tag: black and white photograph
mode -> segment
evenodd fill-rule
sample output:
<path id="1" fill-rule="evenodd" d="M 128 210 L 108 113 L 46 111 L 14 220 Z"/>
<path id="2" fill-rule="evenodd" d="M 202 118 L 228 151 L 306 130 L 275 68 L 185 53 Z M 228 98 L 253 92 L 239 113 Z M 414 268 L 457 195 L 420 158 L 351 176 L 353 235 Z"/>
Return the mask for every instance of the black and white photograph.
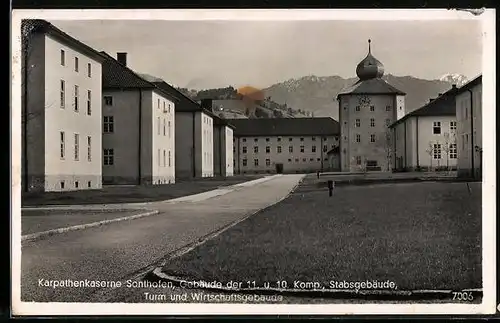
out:
<path id="1" fill-rule="evenodd" d="M 492 314 L 496 312 L 495 225 L 496 221 L 495 70 L 495 9 L 314 10 L 13 10 L 12 27 L 11 185 L 12 189 L 12 296 L 14 315 L 248 314 Z"/>

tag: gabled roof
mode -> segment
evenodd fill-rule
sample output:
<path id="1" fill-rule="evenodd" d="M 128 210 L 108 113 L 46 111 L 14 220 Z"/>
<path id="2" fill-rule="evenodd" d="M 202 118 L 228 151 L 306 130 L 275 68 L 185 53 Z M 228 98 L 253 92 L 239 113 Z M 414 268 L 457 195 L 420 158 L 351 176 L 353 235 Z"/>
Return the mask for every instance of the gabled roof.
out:
<path id="1" fill-rule="evenodd" d="M 278 118 L 242 119 L 226 119 L 229 123 L 235 126 L 235 136 L 323 136 L 340 135 L 340 130 L 339 123 L 331 117 L 324 117 L 322 118 Z"/>
<path id="2" fill-rule="evenodd" d="M 391 94 L 404 95 L 406 94 L 388 83 L 384 80 L 380 78 L 372 78 L 374 79 L 363 80 L 365 81 L 359 80 L 352 85 L 345 88 L 338 93 L 337 97 L 342 95 L 353 94 Z"/>
<path id="3" fill-rule="evenodd" d="M 155 85 L 145 80 L 126 66 L 117 61 L 117 60 L 105 52 L 101 52 L 106 58 L 105 62 L 102 65 L 102 87 L 106 89 L 133 89 L 144 88 L 151 89 L 155 88 Z"/>
<path id="4" fill-rule="evenodd" d="M 28 36 L 32 33 L 43 33 L 51 36 L 55 38 L 68 46 L 80 51 L 84 54 L 94 59 L 99 62 L 106 60 L 104 56 L 96 50 L 67 34 L 47 21 L 40 19 L 23 19 L 21 23 L 22 36 L 24 37 Z"/>
<path id="5" fill-rule="evenodd" d="M 405 116 L 391 124 L 389 127 L 391 128 L 401 123 L 411 117 L 424 116 L 456 116 L 456 103 L 455 101 L 456 95 L 459 91 L 459 89 L 455 87 L 452 88 L 435 99 L 431 101 L 422 107 L 412 112 L 405 115 Z"/>
<path id="6" fill-rule="evenodd" d="M 482 83 L 482 74 L 475 78 L 459 88 L 455 95 L 456 95 L 460 94 L 473 87 L 474 86 L 475 86 Z"/>
<path id="7" fill-rule="evenodd" d="M 214 125 L 219 126 L 225 126 L 229 127 L 234 130 L 235 128 L 235 126 L 231 124 L 225 119 L 219 117 L 215 115 L 213 117 L 214 121 Z"/>

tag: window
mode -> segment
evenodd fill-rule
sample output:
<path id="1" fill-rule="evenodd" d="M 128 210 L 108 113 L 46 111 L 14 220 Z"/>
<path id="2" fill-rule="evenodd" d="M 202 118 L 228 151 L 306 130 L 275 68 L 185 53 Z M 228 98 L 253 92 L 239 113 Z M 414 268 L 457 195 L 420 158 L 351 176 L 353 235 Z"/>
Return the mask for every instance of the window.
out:
<path id="1" fill-rule="evenodd" d="M 361 156 L 356 156 L 356 165 L 361 165 L 361 160 L 362 162 L 361 157 Z"/>
<path id="2" fill-rule="evenodd" d="M 468 117 L 468 109 L 466 105 L 465 107 L 465 119 L 469 118 Z"/>
<path id="3" fill-rule="evenodd" d="M 254 159 L 254 166 L 258 166 L 259 164 L 259 160 L 258 159 Z"/>
<path id="4" fill-rule="evenodd" d="M 300 141 L 303 142 L 304 140 L 304 138 L 300 138 Z"/>
<path id="5" fill-rule="evenodd" d="M 104 149 L 103 154 L 103 162 L 105 166 L 114 165 L 114 149 Z"/>
<path id="6" fill-rule="evenodd" d="M 63 159 L 65 158 L 65 133 L 61 131 L 60 134 L 60 158 Z"/>
<path id="7" fill-rule="evenodd" d="M 78 101 L 80 100 L 78 100 L 79 94 L 79 89 L 78 85 L 75 85 L 74 88 L 74 111 L 77 112 L 79 111 Z"/>
<path id="8" fill-rule="evenodd" d="M 65 108 L 65 82 L 64 80 L 60 80 L 60 108 L 63 109 Z"/>
<path id="9" fill-rule="evenodd" d="M 370 137 L 370 142 L 374 143 L 375 141 L 375 134 L 371 134 Z"/>
<path id="10" fill-rule="evenodd" d="M 288 159 L 288 162 L 292 162 L 292 159 Z"/>
<path id="11" fill-rule="evenodd" d="M 270 146 L 266 146 L 266 153 L 270 153 Z"/>
<path id="12" fill-rule="evenodd" d="M 75 188 L 78 188 L 79 186 L 79 182 L 77 181 L 75 181 Z"/>
<path id="13" fill-rule="evenodd" d="M 90 163 L 92 160 L 92 145 L 91 136 L 87 136 L 87 159 Z"/>
<path id="14" fill-rule="evenodd" d="M 387 105 L 389 106 L 386 106 L 386 111 L 391 111 L 391 106 Z"/>
<path id="15" fill-rule="evenodd" d="M 291 142 L 293 139 L 294 138 L 289 138 L 289 142 Z"/>
<path id="16" fill-rule="evenodd" d="M 278 142 L 281 142 L 281 138 L 279 136 L 277 139 Z"/>
<path id="17" fill-rule="evenodd" d="M 161 125 L 161 119 L 159 116 L 157 119 L 157 134 L 160 135 L 161 133 L 161 129 L 160 131 Z"/>
<path id="18" fill-rule="evenodd" d="M 243 138 L 242 141 L 245 142 L 246 142 L 246 138 Z"/>
<path id="19" fill-rule="evenodd" d="M 391 122 L 391 119 L 386 119 L 386 125 L 389 126 Z"/>
<path id="20" fill-rule="evenodd" d="M 166 121 L 164 117 L 163 120 L 163 136 L 166 136 Z"/>
<path id="21" fill-rule="evenodd" d="M 254 153 L 258 153 L 258 146 L 254 146 Z"/>
<path id="22" fill-rule="evenodd" d="M 325 145 L 323 147 L 323 152 L 327 152 L 328 151 L 328 147 L 329 146 Z"/>
<path id="23" fill-rule="evenodd" d="M 305 149 L 305 147 L 304 146 L 300 146 L 300 152 L 303 153 L 304 153 Z"/>
<path id="24" fill-rule="evenodd" d="M 433 122 L 433 134 L 441 134 L 441 122 Z"/>
<path id="25" fill-rule="evenodd" d="M 359 112 L 360 110 L 360 106 L 356 106 L 355 109 L 356 112 Z"/>
<path id="26" fill-rule="evenodd" d="M 268 138 L 266 138 L 266 142 L 269 142 L 270 139 Z"/>
<path id="27" fill-rule="evenodd" d="M 160 100 L 158 97 L 157 102 L 157 108 L 160 109 Z"/>
<path id="28" fill-rule="evenodd" d="M 297 158 L 295 158 L 295 162 L 299 162 L 299 159 Z"/>
<path id="29" fill-rule="evenodd" d="M 258 142 L 258 138 L 254 138 L 254 142 Z"/>
<path id="30" fill-rule="evenodd" d="M 371 112 L 375 111 L 375 107 L 372 105 L 371 107 L 370 105 L 370 110 Z"/>
<path id="31" fill-rule="evenodd" d="M 376 119 L 372 118 L 370 120 L 370 127 L 375 127 L 375 120 Z"/>
<path id="32" fill-rule="evenodd" d="M 312 141 L 316 141 L 316 137 L 312 137 L 312 139 L 311 137 Z"/>
<path id="33" fill-rule="evenodd" d="M 167 102 L 163 101 L 163 112 L 166 112 L 166 103 Z"/>
<path id="34" fill-rule="evenodd" d="M 283 147 L 279 146 L 277 148 L 277 153 L 281 153 L 282 152 L 282 148 Z"/>
<path id="35" fill-rule="evenodd" d="M 91 188 L 92 183 L 90 182 L 92 181 L 88 181 L 87 183 L 87 187 L 90 188 Z"/>
<path id="36" fill-rule="evenodd" d="M 355 127 L 360 127 L 360 119 L 356 119 L 355 122 Z"/>
<path id="37" fill-rule="evenodd" d="M 79 160 L 79 134 L 74 134 L 74 160 L 77 161 Z"/>
<path id="38" fill-rule="evenodd" d="M 323 140 L 326 141 L 327 141 L 328 138 L 327 137 L 323 137 Z"/>
<path id="39" fill-rule="evenodd" d="M 171 138 L 171 121 L 168 121 L 168 137 Z"/>
<path id="40" fill-rule="evenodd" d="M 457 124 L 457 122 L 455 121 L 451 121 L 450 124 L 450 131 L 452 131 L 452 132 L 456 130 Z"/>
<path id="41" fill-rule="evenodd" d="M 303 162 L 307 162 L 305 161 L 308 159 L 304 158 L 302 160 Z"/>
<path id="42" fill-rule="evenodd" d="M 104 116 L 103 119 L 103 132 L 106 133 L 113 133 L 114 131 L 114 117 L 112 116 Z"/>
<path id="43" fill-rule="evenodd" d="M 289 153 L 293 153 L 293 146 L 289 146 Z"/>
<path id="44" fill-rule="evenodd" d="M 453 159 L 457 159 L 457 148 L 456 144 L 450 144 L 449 150 L 450 158 Z"/>
<path id="45" fill-rule="evenodd" d="M 314 161 L 314 158 L 310 158 L 309 161 Z"/>
<path id="46" fill-rule="evenodd" d="M 104 96 L 105 105 L 108 106 L 112 106 L 113 104 L 113 100 L 112 96 Z"/>
<path id="47" fill-rule="evenodd" d="M 66 51 L 62 50 L 60 52 L 60 64 L 63 66 L 65 66 L 65 52 Z"/>
<path id="48" fill-rule="evenodd" d="M 361 135 L 360 134 L 356 134 L 356 142 L 358 142 L 358 144 L 361 140 Z"/>
<path id="49" fill-rule="evenodd" d="M 266 159 L 266 166 L 270 166 L 270 159 Z"/>
<path id="50" fill-rule="evenodd" d="M 311 150 L 312 152 L 316 152 L 316 146 L 312 146 Z"/>
<path id="51" fill-rule="evenodd" d="M 166 165 L 166 150 L 163 150 L 163 167 L 167 166 Z"/>
<path id="52" fill-rule="evenodd" d="M 75 72 L 79 72 L 79 62 L 78 57 L 75 57 L 74 64 L 74 66 Z"/>
<path id="53" fill-rule="evenodd" d="M 91 63 L 88 63 L 87 66 L 87 74 L 89 78 L 92 76 L 92 70 L 91 65 L 92 67 Z"/>
<path id="54" fill-rule="evenodd" d="M 87 115 L 91 115 L 92 111 L 91 106 L 91 90 L 88 90 L 87 93 Z"/>
<path id="55" fill-rule="evenodd" d="M 66 182 L 62 181 L 60 183 L 60 188 L 63 189 L 65 188 L 65 183 Z"/>
<path id="56" fill-rule="evenodd" d="M 247 166 L 247 159 L 243 159 L 242 162 L 242 166 Z"/>
<path id="57" fill-rule="evenodd" d="M 168 154 L 168 166 L 171 167 L 171 152 L 169 149 Z"/>
<path id="58" fill-rule="evenodd" d="M 469 141 L 469 137 L 468 134 L 465 134 L 465 143 L 467 146 L 469 142 L 467 141 Z"/>
<path id="59" fill-rule="evenodd" d="M 245 153 L 243 154 L 247 153 L 247 147 L 245 146 L 243 147 L 242 148 L 242 153 Z"/>
<path id="60" fill-rule="evenodd" d="M 441 144 L 434 144 L 433 147 L 433 158 L 436 159 L 441 159 Z"/>

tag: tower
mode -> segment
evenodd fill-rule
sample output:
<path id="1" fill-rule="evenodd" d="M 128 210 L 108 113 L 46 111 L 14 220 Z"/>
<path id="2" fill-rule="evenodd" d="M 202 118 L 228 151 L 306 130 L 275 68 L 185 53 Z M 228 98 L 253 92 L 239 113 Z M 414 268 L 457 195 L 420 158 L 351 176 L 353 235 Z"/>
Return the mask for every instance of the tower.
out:
<path id="1" fill-rule="evenodd" d="M 366 171 L 388 171 L 392 168 L 390 164 L 393 145 L 391 136 L 388 126 L 399 118 L 403 117 L 405 112 L 404 101 L 405 93 L 391 85 L 382 79 L 385 69 L 383 64 L 372 55 L 371 40 L 368 40 L 368 53 L 364 59 L 360 61 L 356 68 L 356 72 L 358 79 L 355 83 L 343 89 L 337 96 L 339 107 L 339 122 L 341 131 L 340 146 L 340 158 L 341 170 L 347 172 Z"/>

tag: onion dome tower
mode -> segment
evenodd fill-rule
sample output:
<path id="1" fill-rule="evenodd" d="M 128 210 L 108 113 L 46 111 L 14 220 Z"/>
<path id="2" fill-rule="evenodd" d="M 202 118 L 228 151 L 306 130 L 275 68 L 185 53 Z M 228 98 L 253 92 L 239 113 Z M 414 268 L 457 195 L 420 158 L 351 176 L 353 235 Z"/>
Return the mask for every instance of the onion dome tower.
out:
<path id="1" fill-rule="evenodd" d="M 384 67 L 382 63 L 374 57 L 371 53 L 371 41 L 369 38 L 368 43 L 368 53 L 366 57 L 358 64 L 356 69 L 356 73 L 360 80 L 363 81 L 371 79 L 380 78 L 384 75 Z"/>

